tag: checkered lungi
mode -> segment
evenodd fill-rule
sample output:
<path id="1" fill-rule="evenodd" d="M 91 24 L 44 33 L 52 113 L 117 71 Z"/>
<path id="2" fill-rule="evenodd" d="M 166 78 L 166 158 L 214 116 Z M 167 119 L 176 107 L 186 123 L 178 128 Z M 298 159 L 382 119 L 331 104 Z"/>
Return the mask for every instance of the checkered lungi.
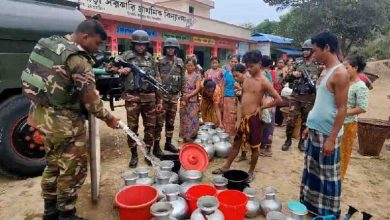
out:
<path id="1" fill-rule="evenodd" d="M 332 155 L 324 157 L 322 154 L 322 149 L 327 137 L 327 136 L 315 130 L 310 129 L 308 138 L 306 141 L 306 148 L 304 166 L 301 187 L 300 200 L 307 208 L 310 213 L 321 216 L 330 215 L 334 215 L 337 219 L 340 215 L 340 201 L 341 189 L 340 166 L 340 157 L 339 138 L 337 138 L 334 151 Z"/>

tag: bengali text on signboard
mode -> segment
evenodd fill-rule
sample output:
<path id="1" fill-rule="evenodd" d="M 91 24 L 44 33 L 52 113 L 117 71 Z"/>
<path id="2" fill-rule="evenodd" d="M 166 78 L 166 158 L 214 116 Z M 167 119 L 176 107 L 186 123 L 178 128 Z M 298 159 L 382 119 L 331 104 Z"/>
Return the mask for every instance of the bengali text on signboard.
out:
<path id="1" fill-rule="evenodd" d="M 197 43 L 206 44 L 210 44 L 214 45 L 216 42 L 214 39 L 210 38 L 202 37 L 194 36 L 193 38 L 193 42 Z"/>
<path id="2" fill-rule="evenodd" d="M 196 20 L 192 16 L 165 8 L 149 4 L 128 0 L 79 0 L 80 6 L 81 9 L 94 11 L 98 12 L 127 17 L 135 19 L 140 19 L 151 22 L 182 27 L 185 28 L 191 27 Z"/>

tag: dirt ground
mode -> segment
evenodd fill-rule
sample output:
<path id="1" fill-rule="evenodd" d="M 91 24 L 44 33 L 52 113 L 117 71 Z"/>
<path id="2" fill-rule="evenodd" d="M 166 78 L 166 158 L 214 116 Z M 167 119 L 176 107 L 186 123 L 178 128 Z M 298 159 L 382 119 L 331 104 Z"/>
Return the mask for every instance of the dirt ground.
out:
<path id="1" fill-rule="evenodd" d="M 390 210 L 388 206 L 390 202 L 390 142 L 386 141 L 379 158 L 373 158 L 363 157 L 358 154 L 356 144 L 349 167 L 347 175 L 342 187 L 342 216 L 346 213 L 349 204 L 361 210 L 372 214 L 374 219 L 390 219 Z M 118 219 L 117 211 L 113 207 L 114 196 L 123 183 L 120 176 L 127 169 L 129 154 L 124 133 L 119 130 L 111 130 L 101 122 L 102 164 L 101 189 L 100 201 L 96 204 L 91 203 L 90 194 L 90 185 L 89 176 L 81 189 L 77 206 L 79 214 L 90 219 L 99 220 L 105 220 Z M 286 127 L 277 127 L 275 131 L 273 147 L 273 158 L 260 158 L 256 171 L 256 180 L 250 184 L 257 190 L 257 198 L 262 199 L 261 188 L 268 186 L 275 186 L 279 192 L 278 197 L 283 203 L 283 211 L 287 214 L 286 203 L 291 200 L 297 200 L 299 195 L 299 188 L 304 155 L 297 150 L 297 140 L 290 151 L 282 152 L 280 148 L 285 137 L 284 132 Z M 34 220 L 41 219 L 43 208 L 43 201 L 40 196 L 40 177 L 21 180 L 16 180 L 0 177 L 0 220 Z M 390 66 L 388 61 L 387 66 L 382 62 L 373 62 L 368 65 L 381 78 L 374 83 L 374 89 L 370 91 L 369 110 L 363 117 L 386 119 L 390 116 L 390 101 L 387 97 L 390 93 Z M 224 159 L 215 159 L 205 173 L 204 183 L 210 183 L 212 178 L 211 170 L 222 165 Z M 247 162 L 233 163 L 233 168 L 247 170 L 249 166 Z M 125 121 L 125 112 L 123 108 L 118 108 L 114 113 Z M 362 214 L 356 214 L 352 219 L 362 219 Z M 177 132 L 176 132 L 174 139 L 177 144 Z M 259 216 L 254 219 L 266 219 Z M 141 166 L 145 164 L 141 159 Z"/>

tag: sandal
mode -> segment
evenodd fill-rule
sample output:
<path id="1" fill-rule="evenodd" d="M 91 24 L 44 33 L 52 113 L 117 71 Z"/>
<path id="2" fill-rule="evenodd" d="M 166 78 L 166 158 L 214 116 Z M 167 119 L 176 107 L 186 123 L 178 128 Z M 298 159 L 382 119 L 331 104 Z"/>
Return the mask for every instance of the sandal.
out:
<path id="1" fill-rule="evenodd" d="M 214 170 L 213 169 L 212 174 L 217 175 L 223 174 L 229 170 L 230 169 L 218 168 Z"/>

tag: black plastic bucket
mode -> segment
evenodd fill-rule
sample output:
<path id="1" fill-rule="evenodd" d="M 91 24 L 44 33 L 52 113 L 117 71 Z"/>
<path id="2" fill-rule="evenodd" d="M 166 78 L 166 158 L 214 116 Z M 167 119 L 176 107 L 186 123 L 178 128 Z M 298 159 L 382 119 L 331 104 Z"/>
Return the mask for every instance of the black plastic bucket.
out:
<path id="1" fill-rule="evenodd" d="M 242 191 L 247 187 L 249 187 L 249 183 L 248 182 L 249 178 L 249 174 L 247 172 L 240 170 L 228 170 L 230 171 L 226 171 L 223 175 L 228 181 L 227 188 L 233 190 L 237 190 Z"/>
<path id="2" fill-rule="evenodd" d="M 160 157 L 161 162 L 162 161 L 165 160 L 169 160 L 174 162 L 174 167 L 172 169 L 173 172 L 178 173 L 179 170 L 181 165 L 179 158 L 179 154 L 165 154 Z"/>

